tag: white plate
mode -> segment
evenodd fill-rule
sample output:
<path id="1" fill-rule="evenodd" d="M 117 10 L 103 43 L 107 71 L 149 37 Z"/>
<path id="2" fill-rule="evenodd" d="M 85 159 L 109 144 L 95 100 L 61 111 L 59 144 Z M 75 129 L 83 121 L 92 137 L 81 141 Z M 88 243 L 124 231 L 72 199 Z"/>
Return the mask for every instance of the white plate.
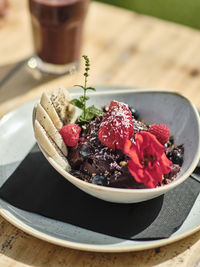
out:
<path id="1" fill-rule="evenodd" d="M 179 230 L 174 233 L 170 238 L 152 241 L 134 241 L 117 238 L 101 234 L 65 223 L 54 220 L 32 213 L 24 211 L 15 207 L 0 199 L 0 214 L 15 226 L 32 235 L 46 241 L 59 245 L 73 248 L 81 250 L 105 252 L 117 252 L 134 251 L 147 249 L 165 245 L 181 239 L 199 230 L 200 230 L 200 194 L 187 218 Z M 32 111 L 35 101 L 32 101 L 24 105 L 4 116 L 0 121 L 0 187 L 16 168 L 31 148 L 35 142 L 32 127 Z M 104 90 L 108 93 L 109 88 L 102 88 L 104 89 L 99 89 L 97 94 L 102 95 Z M 118 87 L 117 92 L 122 91 Z"/>

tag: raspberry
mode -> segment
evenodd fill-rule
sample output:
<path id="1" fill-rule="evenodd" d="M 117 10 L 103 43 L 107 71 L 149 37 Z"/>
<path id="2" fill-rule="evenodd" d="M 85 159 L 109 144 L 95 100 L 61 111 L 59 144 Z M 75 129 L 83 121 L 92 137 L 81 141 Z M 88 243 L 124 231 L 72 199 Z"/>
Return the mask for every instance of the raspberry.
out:
<path id="1" fill-rule="evenodd" d="M 113 150 L 118 149 L 123 150 L 126 139 L 131 139 L 129 138 L 133 137 L 134 133 L 133 121 L 131 113 L 127 105 L 123 103 L 115 101 L 111 101 L 108 112 L 107 112 L 102 121 L 99 128 L 98 137 L 99 139 L 104 145 Z"/>
<path id="2" fill-rule="evenodd" d="M 78 142 L 80 133 L 81 131 L 81 127 L 76 124 L 67 124 L 63 126 L 60 131 L 59 131 L 66 145 L 70 147 L 76 146 Z"/>
<path id="3" fill-rule="evenodd" d="M 151 134 L 155 135 L 157 139 L 160 143 L 164 145 L 168 141 L 170 136 L 170 132 L 168 126 L 164 124 L 153 124 L 152 126 L 151 124 L 148 130 Z"/>

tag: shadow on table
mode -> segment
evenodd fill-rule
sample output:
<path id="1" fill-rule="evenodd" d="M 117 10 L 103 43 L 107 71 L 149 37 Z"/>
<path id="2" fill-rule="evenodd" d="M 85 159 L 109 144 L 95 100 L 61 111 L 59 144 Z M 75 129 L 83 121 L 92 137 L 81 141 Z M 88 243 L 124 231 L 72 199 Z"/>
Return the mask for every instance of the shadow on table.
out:
<path id="1" fill-rule="evenodd" d="M 28 58 L 27 58 L 23 60 L 15 63 L 2 66 L 0 66 L 0 104 L 16 97 L 18 97 L 26 93 L 31 90 L 31 89 L 43 84 L 56 78 L 57 78 L 57 76 L 42 74 L 39 72 L 35 70 L 30 69 L 27 64 Z"/>

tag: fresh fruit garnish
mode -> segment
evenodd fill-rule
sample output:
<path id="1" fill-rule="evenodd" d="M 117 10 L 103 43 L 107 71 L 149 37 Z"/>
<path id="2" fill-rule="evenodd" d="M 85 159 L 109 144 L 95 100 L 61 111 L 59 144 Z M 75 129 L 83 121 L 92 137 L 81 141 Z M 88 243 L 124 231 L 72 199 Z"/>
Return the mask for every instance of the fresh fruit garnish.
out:
<path id="1" fill-rule="evenodd" d="M 164 144 L 168 142 L 170 136 L 170 132 L 168 126 L 164 124 L 152 124 L 154 125 L 150 125 L 149 129 L 147 130 L 151 133 L 156 136 L 157 140 L 162 144 L 164 145 Z"/>
<path id="2" fill-rule="evenodd" d="M 99 139 L 104 145 L 113 150 L 118 149 L 123 150 L 126 139 L 130 139 L 134 134 L 134 128 L 132 116 L 130 111 L 127 105 L 123 103 L 115 101 L 111 101 L 108 112 L 107 112 L 102 121 L 98 132 L 98 137 Z"/>
<path id="3" fill-rule="evenodd" d="M 83 55 L 83 57 L 85 61 L 85 69 L 84 78 L 85 76 L 84 86 L 80 85 L 74 85 L 80 87 L 84 90 L 84 92 L 83 96 L 80 96 L 79 99 L 73 99 L 70 103 L 82 110 L 82 112 L 80 116 L 76 119 L 80 122 L 84 122 L 86 123 L 91 121 L 95 115 L 103 115 L 103 111 L 97 108 L 93 105 L 88 107 L 86 107 L 86 101 L 89 100 L 89 97 L 85 95 L 88 90 L 96 91 L 96 89 L 92 87 L 87 87 L 87 79 L 89 75 L 88 72 L 90 69 L 90 65 L 89 58 L 85 55 Z"/>
<path id="4" fill-rule="evenodd" d="M 80 133 L 81 131 L 81 127 L 79 125 L 75 124 L 67 124 L 62 127 L 60 131 L 59 131 L 66 145 L 70 147 L 76 146 L 78 142 Z"/>

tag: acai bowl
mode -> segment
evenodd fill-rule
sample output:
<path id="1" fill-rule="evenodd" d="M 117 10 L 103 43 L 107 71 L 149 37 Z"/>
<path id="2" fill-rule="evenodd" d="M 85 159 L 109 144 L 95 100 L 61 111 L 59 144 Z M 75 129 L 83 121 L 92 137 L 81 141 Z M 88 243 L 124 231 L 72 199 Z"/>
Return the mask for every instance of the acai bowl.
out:
<path id="1" fill-rule="evenodd" d="M 107 91 L 99 91 L 90 93 L 90 98 L 89 103 L 93 104 L 99 108 L 108 104 L 114 99 L 134 107 L 138 112 L 143 120 L 149 124 L 161 123 L 168 125 L 170 132 L 174 137 L 174 142 L 177 144 L 184 144 L 184 159 L 180 171 L 174 181 L 161 187 L 140 189 L 126 189 L 101 186 L 86 182 L 75 177 L 63 168 L 52 156 L 48 154 L 44 147 L 42 147 L 41 142 L 36 138 L 39 146 L 42 152 L 51 165 L 64 177 L 70 182 L 85 192 L 100 199 L 112 202 L 121 203 L 131 203 L 143 201 L 154 198 L 165 193 L 174 188 L 186 180 L 194 170 L 198 163 L 200 153 L 199 149 L 200 127 L 199 116 L 197 110 L 191 102 L 181 95 L 173 92 L 152 90 L 150 89 L 115 89 Z M 76 97 L 76 95 L 71 94 L 71 98 Z"/>
<path id="2" fill-rule="evenodd" d="M 121 203 L 130 203 L 139 202 L 151 199 L 163 194 L 179 185 L 187 179 L 193 171 L 198 163 L 200 151 L 199 147 L 200 127 L 199 116 L 197 110 L 192 103 L 183 96 L 174 92 L 162 91 L 147 89 L 117 89 L 101 91 L 86 86 L 89 68 L 86 64 L 85 81 L 85 86 L 79 86 L 84 90 L 84 94 L 76 93 L 70 95 L 66 89 L 61 87 L 55 88 L 51 94 L 44 93 L 34 110 L 33 116 L 34 134 L 42 152 L 52 166 L 64 177 L 70 182 L 88 194 L 106 201 Z M 86 91 L 92 91 L 86 95 Z M 85 104 L 87 100 L 87 108 Z"/>

